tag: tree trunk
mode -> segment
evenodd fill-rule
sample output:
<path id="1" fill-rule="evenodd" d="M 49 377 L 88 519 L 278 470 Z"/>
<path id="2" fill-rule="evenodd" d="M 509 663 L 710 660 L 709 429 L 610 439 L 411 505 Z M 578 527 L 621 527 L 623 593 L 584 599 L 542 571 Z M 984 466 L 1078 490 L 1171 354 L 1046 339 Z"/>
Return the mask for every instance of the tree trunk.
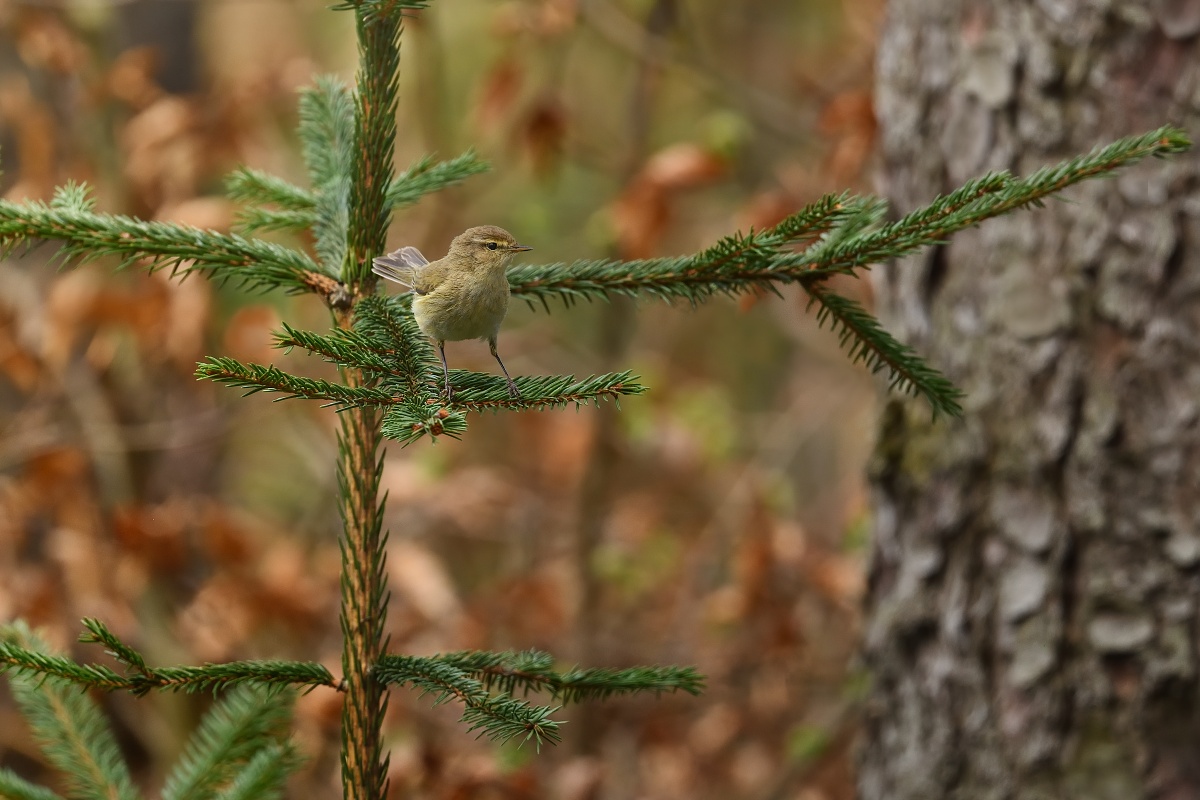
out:
<path id="1" fill-rule="evenodd" d="M 1064 201 L 988 223 L 940 248 L 877 272 L 883 321 L 969 392 L 963 419 L 933 421 L 920 402 L 894 401 L 886 411 L 873 469 L 876 526 L 870 574 L 864 652 L 872 676 L 858 777 L 862 800 L 1033 798 L 1200 798 L 1200 701 L 1196 662 L 1200 573 L 1200 233 L 1197 159 L 1190 156 L 1154 162 L 1075 188 Z M 1022 172 L 1171 121 L 1195 132 L 1200 101 L 1200 1 L 1100 2 L 1096 0 L 893 0 L 879 50 L 877 107 L 882 135 L 884 191 L 901 214 L 989 169 Z"/>

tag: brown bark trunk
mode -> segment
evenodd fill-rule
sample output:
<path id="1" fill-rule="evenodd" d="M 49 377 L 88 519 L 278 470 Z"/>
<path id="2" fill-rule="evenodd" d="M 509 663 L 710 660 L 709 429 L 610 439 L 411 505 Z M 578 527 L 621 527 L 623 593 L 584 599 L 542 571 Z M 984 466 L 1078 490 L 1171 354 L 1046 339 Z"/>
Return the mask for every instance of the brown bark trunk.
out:
<path id="1" fill-rule="evenodd" d="M 988 223 L 933 251 L 877 272 L 884 322 L 969 392 L 964 419 L 932 423 L 920 402 L 890 403 L 873 467 L 876 521 L 863 653 L 873 675 L 861 752 L 859 786 L 863 800 L 1031 798 L 1200 798 L 1200 708 L 1196 666 L 1197 608 L 1200 603 L 1200 231 L 1195 156 L 1156 161 L 1072 190 L 1067 201 Z M 878 95 L 886 194 L 901 214 L 989 169 L 1030 170 L 1119 137 L 1173 122 L 1196 132 L 1200 92 L 1200 1 L 1104 2 L 1089 0 L 893 0 L 880 47 Z"/>

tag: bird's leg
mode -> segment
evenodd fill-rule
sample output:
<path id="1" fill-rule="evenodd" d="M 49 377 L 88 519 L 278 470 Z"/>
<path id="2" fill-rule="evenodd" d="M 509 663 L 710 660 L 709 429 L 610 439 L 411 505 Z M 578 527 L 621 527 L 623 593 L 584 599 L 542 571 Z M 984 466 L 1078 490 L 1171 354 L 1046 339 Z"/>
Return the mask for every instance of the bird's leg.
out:
<path id="1" fill-rule="evenodd" d="M 497 347 L 496 336 L 488 339 L 491 353 L 500 365 L 506 379 L 509 393 L 513 399 L 518 399 L 521 397 L 520 393 L 504 365 L 497 351 Z"/>
<path id="2" fill-rule="evenodd" d="M 448 366 L 444 350 L 444 341 L 437 341 L 438 350 L 444 373 L 444 388 L 447 402 L 451 402 L 453 397 L 453 392 L 450 380 Z"/>

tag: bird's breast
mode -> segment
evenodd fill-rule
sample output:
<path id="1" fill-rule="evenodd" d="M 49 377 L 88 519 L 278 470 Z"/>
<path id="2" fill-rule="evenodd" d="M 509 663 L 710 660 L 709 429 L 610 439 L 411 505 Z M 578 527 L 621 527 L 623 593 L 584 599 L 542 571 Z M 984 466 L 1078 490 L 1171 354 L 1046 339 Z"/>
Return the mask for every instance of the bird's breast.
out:
<path id="1" fill-rule="evenodd" d="M 447 279 L 432 292 L 414 299 L 413 308 L 415 319 L 423 332 L 438 341 L 454 341 L 477 338 L 486 339 L 496 335 L 507 312 L 509 296 L 509 286 L 505 275 L 501 272 L 498 277 L 471 275 L 465 280 Z"/>

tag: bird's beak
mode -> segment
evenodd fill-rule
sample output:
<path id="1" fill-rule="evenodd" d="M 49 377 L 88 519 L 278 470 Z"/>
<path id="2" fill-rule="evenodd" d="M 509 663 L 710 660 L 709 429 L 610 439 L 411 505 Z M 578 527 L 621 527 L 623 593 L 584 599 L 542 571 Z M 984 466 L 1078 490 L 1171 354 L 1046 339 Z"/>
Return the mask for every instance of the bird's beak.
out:
<path id="1" fill-rule="evenodd" d="M 516 252 L 529 251 L 533 249 L 532 247 L 518 244 L 514 244 L 509 247 L 509 251 Z"/>

